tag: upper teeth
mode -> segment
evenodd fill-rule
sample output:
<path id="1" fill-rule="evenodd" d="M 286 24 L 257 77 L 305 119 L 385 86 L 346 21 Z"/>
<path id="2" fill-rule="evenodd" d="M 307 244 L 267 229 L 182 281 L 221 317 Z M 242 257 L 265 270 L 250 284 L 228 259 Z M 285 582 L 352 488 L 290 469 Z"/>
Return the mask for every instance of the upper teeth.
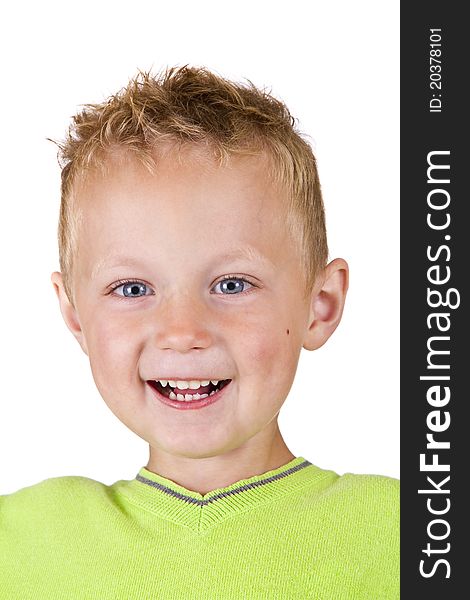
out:
<path id="1" fill-rule="evenodd" d="M 217 385 L 219 382 L 219 380 L 205 380 L 201 381 L 195 380 L 185 381 L 161 380 L 157 380 L 164 388 L 168 383 L 172 388 L 185 389 L 197 389 L 202 386 L 208 386 L 210 382 L 214 385 Z"/>

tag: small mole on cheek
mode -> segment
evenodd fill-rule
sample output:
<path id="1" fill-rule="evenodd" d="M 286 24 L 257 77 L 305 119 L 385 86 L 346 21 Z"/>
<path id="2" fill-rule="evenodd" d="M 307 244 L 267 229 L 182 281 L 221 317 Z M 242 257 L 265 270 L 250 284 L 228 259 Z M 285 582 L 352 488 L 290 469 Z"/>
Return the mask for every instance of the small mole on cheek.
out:
<path id="1" fill-rule="evenodd" d="M 289 335 L 290 331 L 289 333 L 289 329 L 286 330 L 287 335 Z"/>

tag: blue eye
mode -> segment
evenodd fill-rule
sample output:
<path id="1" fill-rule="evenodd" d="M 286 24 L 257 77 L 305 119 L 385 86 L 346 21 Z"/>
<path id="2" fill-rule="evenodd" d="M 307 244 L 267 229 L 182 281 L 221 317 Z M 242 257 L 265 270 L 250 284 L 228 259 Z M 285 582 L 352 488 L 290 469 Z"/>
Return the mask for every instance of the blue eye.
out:
<path id="1" fill-rule="evenodd" d="M 112 290 L 116 295 L 127 298 L 138 298 L 143 296 L 152 294 L 151 288 L 144 283 L 139 281 L 128 281 L 122 283 L 116 287 Z M 121 292 L 117 291 L 121 289 Z"/>
<path id="2" fill-rule="evenodd" d="M 225 295 L 236 295 L 243 292 L 247 291 L 247 285 L 249 289 L 254 286 L 243 278 L 233 277 L 226 277 L 218 282 L 214 288 L 215 290 L 219 286 L 221 286 L 222 294 Z"/>

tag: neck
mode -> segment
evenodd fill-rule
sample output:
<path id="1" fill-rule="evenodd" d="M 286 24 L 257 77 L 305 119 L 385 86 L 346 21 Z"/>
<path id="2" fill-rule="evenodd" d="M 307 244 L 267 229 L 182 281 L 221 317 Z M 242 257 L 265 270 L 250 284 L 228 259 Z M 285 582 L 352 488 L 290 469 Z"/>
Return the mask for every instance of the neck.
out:
<path id="1" fill-rule="evenodd" d="M 238 481 L 278 468 L 295 458 L 285 443 L 280 432 L 276 421 L 275 426 L 270 434 L 265 433 L 264 438 L 259 438 L 260 434 L 249 440 L 239 447 L 213 456 L 199 457 L 170 453 L 158 448 L 150 447 L 150 456 L 146 468 L 150 471 L 171 480 L 187 489 L 204 495 L 213 490 L 227 487 Z"/>

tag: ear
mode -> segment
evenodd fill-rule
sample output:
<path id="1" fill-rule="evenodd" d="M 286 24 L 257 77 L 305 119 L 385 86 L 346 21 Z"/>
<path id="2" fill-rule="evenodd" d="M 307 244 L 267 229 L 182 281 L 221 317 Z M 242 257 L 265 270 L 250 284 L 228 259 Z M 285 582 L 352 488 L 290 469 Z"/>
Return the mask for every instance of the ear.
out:
<path id="1" fill-rule="evenodd" d="M 304 338 L 303 347 L 308 350 L 316 350 L 326 342 L 335 330 L 341 319 L 349 283 L 349 268 L 345 260 L 338 258 L 328 264 L 317 279 L 312 292 L 308 328 Z"/>
<path id="2" fill-rule="evenodd" d="M 61 312 L 64 320 L 67 326 L 79 343 L 83 351 L 88 355 L 86 343 L 78 317 L 78 314 L 75 308 L 70 301 L 65 290 L 62 274 L 59 272 L 53 272 L 51 276 L 51 280 L 58 298 Z"/>

